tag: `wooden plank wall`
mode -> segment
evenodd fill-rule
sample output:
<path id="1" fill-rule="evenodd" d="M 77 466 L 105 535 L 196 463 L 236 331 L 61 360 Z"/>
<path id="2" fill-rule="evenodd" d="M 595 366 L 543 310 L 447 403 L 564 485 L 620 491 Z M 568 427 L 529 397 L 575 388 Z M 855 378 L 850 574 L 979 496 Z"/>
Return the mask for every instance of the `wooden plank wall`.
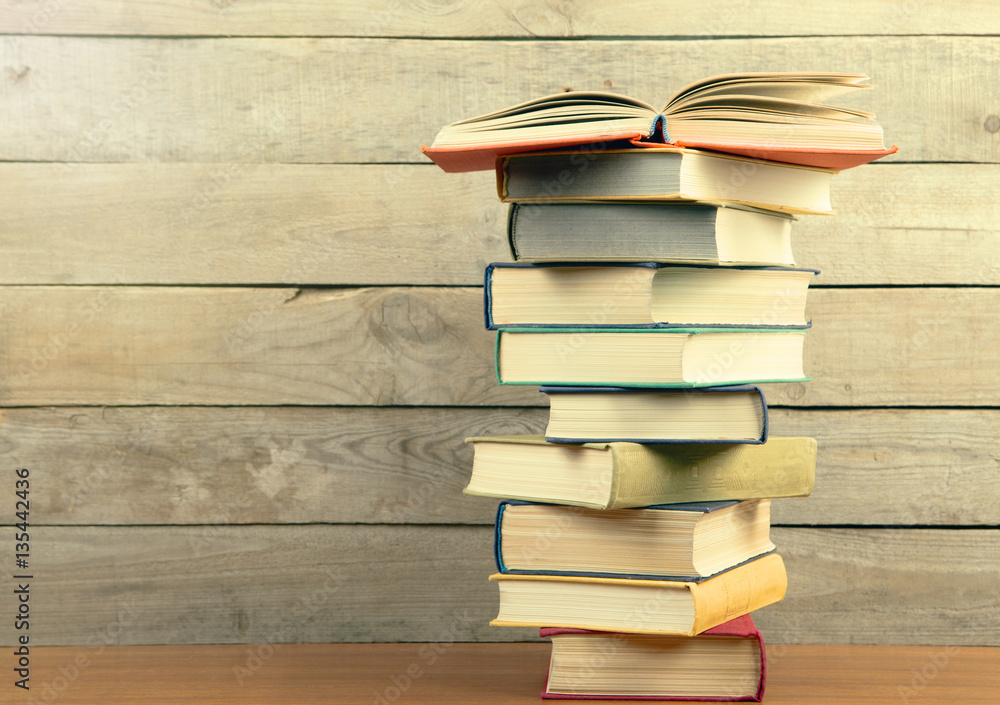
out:
<path id="1" fill-rule="evenodd" d="M 464 436 L 541 430 L 546 414 L 536 391 L 495 385 L 477 288 L 486 262 L 505 259 L 503 216 L 489 174 L 444 175 L 418 151 L 445 122 L 565 88 L 613 88 L 656 102 L 692 79 L 740 70 L 839 70 L 868 72 L 876 89 L 856 105 L 876 112 L 900 154 L 834 179 L 835 218 L 803 218 L 793 229 L 797 260 L 824 271 L 810 297 L 809 384 L 770 387 L 774 433 L 812 435 L 821 443 L 814 497 L 774 503 L 774 536 L 790 571 L 789 597 L 756 617 L 773 642 L 1000 644 L 1000 350 L 1000 224 L 999 14 L 992 2 L 766 0 L 759 2 L 388 0 L 373 3 L 186 0 L 0 0 L 0 475 L 10 487 L 15 466 L 31 469 L 34 644 L 506 640 L 531 638 L 531 631 L 490 629 L 497 599 L 489 575 L 493 502 L 461 496 L 472 460 Z M 2 562 L 11 573 L 13 495 L 4 488 Z M 0 642 L 14 639 L 5 619 Z"/>

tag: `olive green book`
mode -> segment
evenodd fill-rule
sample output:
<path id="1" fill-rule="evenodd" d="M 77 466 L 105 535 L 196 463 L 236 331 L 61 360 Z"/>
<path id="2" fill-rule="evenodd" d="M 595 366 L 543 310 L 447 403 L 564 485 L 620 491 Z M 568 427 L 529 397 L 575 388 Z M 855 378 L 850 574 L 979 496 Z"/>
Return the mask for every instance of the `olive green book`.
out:
<path id="1" fill-rule="evenodd" d="M 621 442 L 570 444 L 547 443 L 541 435 L 466 438 L 475 448 L 472 476 L 465 494 L 608 509 L 639 507 L 661 504 L 808 496 L 814 487 L 817 446 L 815 439 L 803 437 L 771 437 L 762 445 L 698 443 L 648 444 Z"/>

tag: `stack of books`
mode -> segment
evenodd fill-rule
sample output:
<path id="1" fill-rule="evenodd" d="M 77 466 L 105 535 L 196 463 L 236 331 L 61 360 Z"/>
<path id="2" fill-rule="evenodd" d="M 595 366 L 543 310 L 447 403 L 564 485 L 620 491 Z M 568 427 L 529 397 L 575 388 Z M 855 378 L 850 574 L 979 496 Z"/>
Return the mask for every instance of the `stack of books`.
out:
<path id="1" fill-rule="evenodd" d="M 448 171 L 495 166 L 500 199 L 511 204 L 507 232 L 514 263 L 492 263 L 485 272 L 485 325 L 496 333 L 496 375 L 501 384 L 538 385 L 551 401 L 546 435 L 471 438 L 476 454 L 467 494 L 501 498 L 494 529 L 500 608 L 494 626 L 537 626 L 554 647 L 543 698 L 761 700 L 766 670 L 764 643 L 749 613 L 783 599 L 787 583 L 784 565 L 769 537 L 771 499 L 809 495 L 815 482 L 816 442 L 810 438 L 768 438 L 767 404 L 757 383 L 805 381 L 802 363 L 807 288 L 816 271 L 794 267 L 790 236 L 793 214 L 829 214 L 830 166 L 853 166 L 889 153 L 871 116 L 811 102 L 861 87 L 860 76 L 836 74 L 766 74 L 722 77 L 693 85 L 659 112 L 624 99 L 621 111 L 600 94 L 564 94 L 449 126 L 426 152 Z M 701 129 L 713 151 L 691 149 Z M 757 150 L 770 160 L 743 156 Z"/>

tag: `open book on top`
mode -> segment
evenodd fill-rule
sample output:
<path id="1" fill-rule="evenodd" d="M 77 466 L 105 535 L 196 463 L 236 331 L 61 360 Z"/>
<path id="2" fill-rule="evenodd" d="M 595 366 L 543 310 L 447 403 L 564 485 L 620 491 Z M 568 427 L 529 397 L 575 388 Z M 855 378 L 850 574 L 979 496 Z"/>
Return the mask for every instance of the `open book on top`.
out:
<path id="1" fill-rule="evenodd" d="M 673 145 L 701 148 L 767 160 L 843 170 L 896 152 L 884 146 L 882 130 L 872 114 L 826 104 L 827 100 L 870 88 L 863 74 L 827 73 L 745 73 L 711 77 L 687 86 L 670 98 L 659 110 L 645 102 L 615 93 L 572 91 L 548 96 L 445 126 L 424 153 L 447 172 L 493 169 L 497 156 L 522 152 L 628 139 L 637 146 Z"/>

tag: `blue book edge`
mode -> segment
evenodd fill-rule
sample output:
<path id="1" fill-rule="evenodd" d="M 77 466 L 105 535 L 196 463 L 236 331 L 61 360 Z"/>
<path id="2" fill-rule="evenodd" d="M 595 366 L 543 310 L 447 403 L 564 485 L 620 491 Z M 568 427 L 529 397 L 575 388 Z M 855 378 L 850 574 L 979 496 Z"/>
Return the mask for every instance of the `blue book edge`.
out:
<path id="1" fill-rule="evenodd" d="M 494 529 L 494 558 L 498 570 L 501 574 L 609 578 L 700 583 L 775 552 L 776 548 L 756 555 L 730 567 L 708 576 L 671 576 L 640 574 L 629 574 L 585 571 L 562 571 L 513 569 L 507 568 L 503 561 L 502 550 L 502 522 L 504 512 L 507 506 L 542 504 L 537 502 L 529 502 L 521 500 L 505 500 L 498 505 Z M 648 507 L 633 509 L 659 509 L 685 511 L 699 511 L 706 513 L 738 504 L 738 500 L 703 503 L 685 503 L 669 505 L 652 505 Z"/>
<path id="2" fill-rule="evenodd" d="M 688 443 L 745 444 L 759 445 L 766 443 L 769 432 L 769 411 L 765 396 L 759 386 L 748 384 L 706 387 L 691 387 L 677 390 L 658 387 L 630 387 L 560 386 L 540 386 L 539 391 L 544 394 L 575 393 L 737 393 L 754 392 L 761 403 L 762 429 L 759 439 L 741 439 L 737 440 L 719 439 L 661 439 L 599 438 L 575 439 L 550 436 L 545 437 L 546 442 L 570 445 L 579 445 L 587 443 L 629 442 L 652 445 Z"/>

